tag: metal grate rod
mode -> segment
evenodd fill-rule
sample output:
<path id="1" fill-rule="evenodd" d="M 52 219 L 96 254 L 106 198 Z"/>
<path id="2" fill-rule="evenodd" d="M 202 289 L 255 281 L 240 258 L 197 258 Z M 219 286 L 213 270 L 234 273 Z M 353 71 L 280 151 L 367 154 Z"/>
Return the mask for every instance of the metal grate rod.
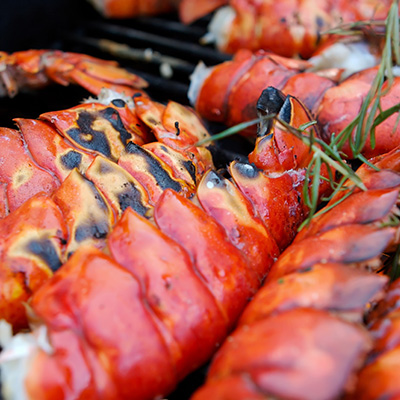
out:
<path id="1" fill-rule="evenodd" d="M 232 56 L 218 52 L 213 49 L 175 39 L 169 38 L 151 33 L 140 31 L 135 29 L 102 22 L 91 22 L 86 26 L 90 29 L 94 29 L 99 31 L 129 39 L 146 46 L 146 47 L 150 46 L 161 51 L 165 52 L 167 51 L 178 55 L 182 54 L 195 60 L 201 60 L 208 64 L 215 64 L 230 60 Z"/>

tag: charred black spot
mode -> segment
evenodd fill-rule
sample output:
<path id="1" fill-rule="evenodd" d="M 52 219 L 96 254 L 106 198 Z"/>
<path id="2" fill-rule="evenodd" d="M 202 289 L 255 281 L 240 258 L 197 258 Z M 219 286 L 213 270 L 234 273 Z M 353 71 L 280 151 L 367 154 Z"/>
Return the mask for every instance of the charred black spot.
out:
<path id="1" fill-rule="evenodd" d="M 287 123 L 290 123 L 292 110 L 290 99 L 291 96 L 287 96 L 286 100 L 285 100 L 281 109 L 279 113 L 279 118 L 283 121 Z"/>
<path id="2" fill-rule="evenodd" d="M 111 173 L 113 173 L 115 170 L 109 163 L 100 161 L 98 164 L 98 173 L 101 175 L 105 175 Z"/>
<path id="3" fill-rule="evenodd" d="M 285 102 L 286 96 L 279 90 L 271 86 L 270 86 L 264 90 L 258 100 L 257 105 L 257 110 L 260 117 L 267 116 L 279 113 Z M 272 125 L 272 120 L 265 120 L 260 123 L 258 132 L 258 136 L 260 137 L 268 135 L 271 129 Z"/>
<path id="4" fill-rule="evenodd" d="M 82 159 L 82 154 L 72 150 L 60 157 L 60 158 L 62 164 L 66 169 L 71 170 L 80 166 Z"/>
<path id="5" fill-rule="evenodd" d="M 158 121 L 151 117 L 148 117 L 147 120 L 150 125 L 158 125 Z"/>
<path id="6" fill-rule="evenodd" d="M 297 270 L 297 272 L 301 273 L 305 273 L 309 272 L 313 270 L 313 267 L 309 266 L 310 267 L 306 267 L 302 269 Z"/>
<path id="7" fill-rule="evenodd" d="M 48 239 L 41 240 L 34 240 L 28 243 L 27 247 L 27 251 L 33 253 L 46 263 L 50 269 L 54 272 L 58 270 L 62 265 L 55 248 L 53 243 Z"/>
<path id="8" fill-rule="evenodd" d="M 176 136 L 179 136 L 180 134 L 180 132 L 179 121 L 176 121 L 175 124 L 174 124 L 177 131 L 176 132 Z"/>
<path id="9" fill-rule="evenodd" d="M 141 97 L 143 95 L 139 92 L 137 94 L 136 92 L 133 96 L 132 94 L 132 99 Z"/>
<path id="10" fill-rule="evenodd" d="M 149 152 L 137 145 L 131 142 L 127 145 L 126 149 L 128 153 L 137 155 L 144 159 L 147 165 L 149 173 L 153 176 L 160 188 L 164 190 L 169 188 L 174 190 L 178 192 L 182 190 L 181 184 L 172 178 L 164 169 L 159 161 Z"/>
<path id="11" fill-rule="evenodd" d="M 263 91 L 257 102 L 257 110 L 261 111 L 267 114 L 275 114 L 279 112 L 284 103 L 286 96 L 279 90 L 271 86 L 270 86 L 263 90 Z"/>
<path id="12" fill-rule="evenodd" d="M 119 132 L 121 142 L 125 145 L 126 145 L 131 138 L 132 136 L 126 129 L 122 121 L 118 112 L 114 109 L 110 107 L 109 107 L 99 113 L 105 117 L 110 123 L 115 130 Z"/>
<path id="13" fill-rule="evenodd" d="M 320 44 L 322 38 L 321 33 L 320 31 L 317 31 L 317 34 L 315 43 L 316 45 Z"/>
<path id="14" fill-rule="evenodd" d="M 144 216 L 149 209 L 145 206 L 143 204 L 141 193 L 134 185 L 134 184 L 129 182 L 125 184 L 125 190 L 118 195 L 118 200 L 121 210 L 123 211 L 130 207 L 140 215 Z"/>
<path id="15" fill-rule="evenodd" d="M 258 175 L 259 171 L 255 165 L 246 163 L 236 163 L 235 166 L 238 172 L 243 176 L 247 178 L 254 178 Z"/>
<path id="16" fill-rule="evenodd" d="M 141 148 L 140 146 L 132 142 L 129 142 L 126 146 L 125 150 L 126 150 L 127 153 L 132 154 L 141 154 L 140 152 Z"/>
<path id="17" fill-rule="evenodd" d="M 90 238 L 101 239 L 105 238 L 107 236 L 109 229 L 109 224 L 105 221 L 98 221 L 100 222 L 95 222 L 83 224 L 77 227 L 75 234 L 75 240 L 78 242 L 82 242 L 85 240 Z"/>
<path id="18" fill-rule="evenodd" d="M 104 211 L 108 210 L 107 204 L 101 195 L 95 184 L 84 176 L 82 176 L 83 178 L 89 186 L 93 194 L 93 198 L 94 197 L 99 208 Z"/>
<path id="19" fill-rule="evenodd" d="M 285 17 L 282 17 L 280 20 L 281 23 L 284 24 L 285 24 L 287 20 L 286 19 Z"/>
<path id="20" fill-rule="evenodd" d="M 209 175 L 208 176 L 208 180 L 213 183 L 214 186 L 217 187 L 223 187 L 224 185 L 224 183 L 220 175 L 215 171 L 210 171 Z"/>
<path id="21" fill-rule="evenodd" d="M 168 149 L 166 149 L 168 148 L 163 145 L 160 146 L 160 147 L 162 151 L 165 151 L 163 152 L 169 153 Z"/>
<path id="22" fill-rule="evenodd" d="M 96 151 L 102 154 L 108 158 L 111 158 L 111 153 L 110 146 L 107 139 L 105 134 L 103 132 L 94 130 L 92 126 L 95 120 L 99 117 L 86 111 L 80 113 L 77 122 L 78 128 L 72 128 L 67 131 L 68 135 L 81 146 L 89 150 Z M 88 140 L 87 135 L 91 135 Z"/>
<path id="23" fill-rule="evenodd" d="M 196 168 L 192 161 L 188 160 L 181 163 L 183 164 L 183 165 L 186 170 L 190 175 L 193 180 L 194 183 L 196 183 Z"/>
<path id="24" fill-rule="evenodd" d="M 115 106 L 119 108 L 124 108 L 126 103 L 121 99 L 114 99 L 111 103 Z"/>
<path id="25" fill-rule="evenodd" d="M 322 29 L 324 27 L 325 23 L 324 19 L 320 16 L 317 16 L 316 19 L 316 24 L 318 27 L 318 28 Z"/>

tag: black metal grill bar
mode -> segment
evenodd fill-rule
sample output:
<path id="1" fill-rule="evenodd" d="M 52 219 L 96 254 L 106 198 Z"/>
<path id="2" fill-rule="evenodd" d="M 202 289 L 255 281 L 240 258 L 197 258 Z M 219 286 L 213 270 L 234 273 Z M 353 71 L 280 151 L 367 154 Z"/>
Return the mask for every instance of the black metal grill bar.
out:
<path id="1" fill-rule="evenodd" d="M 161 31 L 167 33 L 169 37 L 172 34 L 184 35 L 187 40 L 199 40 L 206 33 L 202 27 L 191 25 L 184 25 L 180 22 L 174 21 L 169 20 L 165 18 L 150 17 L 139 17 L 134 20 L 135 28 L 139 28 L 149 30 L 154 30 L 157 32 Z"/>
<path id="2" fill-rule="evenodd" d="M 131 40 L 136 45 L 149 47 L 150 46 L 155 49 L 164 53 L 167 52 L 172 55 L 177 55 L 178 57 L 184 54 L 186 59 L 197 60 L 201 60 L 208 64 L 214 64 L 229 60 L 233 57 L 232 56 L 218 52 L 216 50 L 180 40 L 169 38 L 164 36 L 160 36 L 152 33 L 140 31 L 136 29 L 103 22 L 92 22 L 87 25 L 88 30 L 93 29 L 100 32 L 117 36 L 126 40 L 127 39 Z"/>
<path id="3" fill-rule="evenodd" d="M 89 38 L 89 37 L 68 34 L 67 38 L 72 41 L 86 45 L 105 52 L 119 59 L 125 59 L 146 64 L 154 64 L 159 66 L 162 64 L 167 64 L 174 70 L 184 73 L 188 75 L 192 73 L 195 67 L 195 65 L 179 58 L 174 57 L 155 52 L 150 49 L 138 49 L 130 47 L 130 46 L 106 39 Z"/>

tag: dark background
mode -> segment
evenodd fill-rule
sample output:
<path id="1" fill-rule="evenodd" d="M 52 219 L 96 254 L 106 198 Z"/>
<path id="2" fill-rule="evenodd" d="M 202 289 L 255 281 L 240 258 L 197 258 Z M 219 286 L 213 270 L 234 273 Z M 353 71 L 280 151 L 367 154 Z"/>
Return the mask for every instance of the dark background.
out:
<path id="1" fill-rule="evenodd" d="M 85 0 L 0 0 L 0 51 L 14 52 L 20 50 L 25 50 L 33 48 L 52 48 L 57 47 L 57 41 L 64 30 L 73 29 L 80 21 L 83 17 L 92 16 L 97 17 L 98 15 Z"/>

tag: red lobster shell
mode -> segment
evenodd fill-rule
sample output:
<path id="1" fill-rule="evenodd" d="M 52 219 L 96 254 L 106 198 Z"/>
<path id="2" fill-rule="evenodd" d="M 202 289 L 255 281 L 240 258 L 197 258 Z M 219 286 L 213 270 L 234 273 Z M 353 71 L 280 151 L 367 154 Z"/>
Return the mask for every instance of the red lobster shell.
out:
<path id="1" fill-rule="evenodd" d="M 374 357 L 379 356 L 362 370 L 357 384 L 357 374 L 372 347 L 372 339 L 361 325 L 363 313 L 369 302 L 378 296 L 388 278 L 367 271 L 380 269 L 380 255 L 398 244 L 398 226 L 386 225 L 390 218 L 398 213 L 400 182 L 399 168 L 400 148 L 375 161 L 380 172 L 364 165 L 359 172 L 368 190 L 364 192 L 357 190 L 334 208 L 312 221 L 309 227 L 301 232 L 272 267 L 265 284 L 245 310 L 236 329 L 220 349 L 211 365 L 206 385 L 193 396 L 194 400 L 214 398 L 227 400 L 275 398 L 284 399 L 335 399 L 347 394 L 348 398 L 361 399 L 394 398 L 399 392 L 397 379 L 389 380 L 394 377 L 393 367 L 398 365 L 398 334 L 395 330 L 398 289 L 398 282 L 390 290 L 386 300 L 374 314 L 379 317 L 372 329 L 375 340 Z"/>
<path id="2" fill-rule="evenodd" d="M 36 291 L 30 304 L 38 319 L 46 325 L 52 349 L 51 354 L 41 350 L 34 354 L 25 389 L 30 399 L 90 398 L 151 399 L 171 391 L 179 380 L 206 361 L 231 329 L 245 304 L 258 288 L 280 250 L 292 240 L 296 229 L 308 212 L 301 199 L 305 173 L 303 166 L 290 171 L 260 170 L 253 165 L 234 162 L 229 166 L 232 182 L 210 171 L 204 175 L 196 190 L 196 198 L 192 201 L 167 188 L 154 202 L 153 222 L 128 207 L 105 239 L 106 253 L 91 246 L 80 246 L 62 267 Z M 297 127 L 309 120 L 308 114 L 295 98 L 274 94 L 283 100 L 281 117 Z M 175 140 L 175 136 L 167 133 L 156 120 L 156 107 L 149 113 L 140 111 L 147 98 L 135 98 L 143 122 L 150 124 L 159 139 Z M 276 137 L 287 134 L 278 124 L 270 123 Z M 60 188 L 68 181 L 75 172 L 69 175 Z M 268 99 L 262 102 L 268 107 Z M 265 145 L 262 151 L 269 151 Z"/>
<path id="3" fill-rule="evenodd" d="M 286 93 L 298 97 L 311 110 L 321 127 L 323 139 L 329 142 L 333 133 L 337 134 L 351 122 L 358 115 L 377 72 L 377 67 L 370 68 L 357 73 L 344 80 L 336 86 L 335 81 L 326 76 L 324 71 L 317 73 L 304 71 L 310 65 L 306 62 L 288 59 L 263 52 L 253 54 L 247 51 L 238 52 L 233 61 L 227 61 L 211 69 L 203 82 L 195 84 L 200 86 L 197 96 L 193 100 L 196 109 L 203 117 L 212 121 L 222 122 L 230 126 L 256 118 L 256 102 L 261 92 L 268 86 L 274 86 Z M 400 129 L 397 123 L 397 113 L 378 125 L 376 132 L 377 142 L 373 149 L 368 140 L 362 153 L 367 157 L 372 157 L 389 151 L 396 147 L 400 140 Z M 386 83 L 383 88 L 385 94 L 381 99 L 382 110 L 386 110 L 399 102 L 400 78 L 396 77 L 392 86 L 388 88 Z M 342 149 L 349 158 L 353 157 L 348 145 Z M 246 134 L 255 135 L 255 128 L 248 128 Z"/>

